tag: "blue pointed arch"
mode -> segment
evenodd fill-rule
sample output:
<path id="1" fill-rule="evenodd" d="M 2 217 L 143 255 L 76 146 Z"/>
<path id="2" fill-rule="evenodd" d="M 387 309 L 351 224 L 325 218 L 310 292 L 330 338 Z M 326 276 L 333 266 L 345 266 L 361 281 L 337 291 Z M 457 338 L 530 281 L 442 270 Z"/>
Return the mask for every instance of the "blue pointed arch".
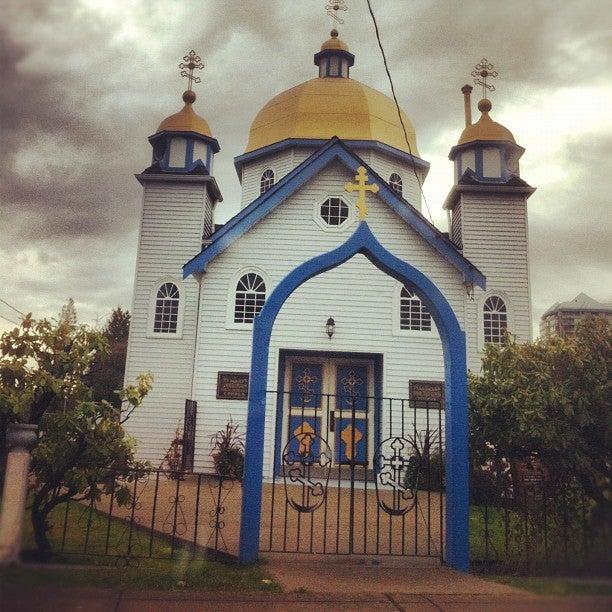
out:
<path id="1" fill-rule="evenodd" d="M 271 294 L 254 322 L 246 438 L 239 555 L 242 563 L 253 563 L 258 557 L 259 545 L 265 428 L 266 394 L 270 341 L 275 320 L 285 302 L 299 286 L 315 276 L 341 265 L 357 254 L 363 254 L 380 270 L 413 288 L 430 311 L 438 329 L 443 346 L 445 375 L 446 521 L 446 561 L 452 567 L 466 572 L 469 566 L 469 534 L 467 376 L 465 335 L 448 301 L 432 281 L 414 267 L 393 255 L 378 242 L 367 224 L 364 220 L 349 239 L 338 248 L 303 263 L 286 276 Z"/>

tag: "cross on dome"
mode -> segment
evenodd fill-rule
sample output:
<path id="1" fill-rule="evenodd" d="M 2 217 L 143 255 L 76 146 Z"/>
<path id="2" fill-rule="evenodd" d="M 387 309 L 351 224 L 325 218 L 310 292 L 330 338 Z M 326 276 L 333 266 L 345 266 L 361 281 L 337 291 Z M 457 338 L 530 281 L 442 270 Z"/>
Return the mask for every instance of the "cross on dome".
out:
<path id="1" fill-rule="evenodd" d="M 188 78 L 188 90 L 191 91 L 193 83 L 200 83 L 202 79 L 198 76 L 194 76 L 193 71 L 196 70 L 202 70 L 204 67 L 200 56 L 192 49 L 188 54 L 183 57 L 183 61 L 178 66 L 181 70 L 180 76 Z"/>
<path id="2" fill-rule="evenodd" d="M 336 0 L 335 2 L 331 2 L 326 5 L 325 8 L 328 16 L 332 19 L 332 23 L 335 22 L 339 24 L 343 24 L 344 20 L 339 16 L 338 11 L 347 11 L 348 7 L 346 4 L 346 0 Z"/>
<path id="3" fill-rule="evenodd" d="M 491 92 L 495 91 L 495 86 L 487 81 L 488 78 L 495 78 L 498 76 L 498 72 L 494 69 L 494 65 L 489 62 L 486 58 L 482 58 L 480 62 L 475 65 L 474 69 L 471 73 L 471 76 L 474 77 L 474 84 L 482 87 L 483 94 L 482 97 L 486 99 L 486 92 L 487 90 Z"/>

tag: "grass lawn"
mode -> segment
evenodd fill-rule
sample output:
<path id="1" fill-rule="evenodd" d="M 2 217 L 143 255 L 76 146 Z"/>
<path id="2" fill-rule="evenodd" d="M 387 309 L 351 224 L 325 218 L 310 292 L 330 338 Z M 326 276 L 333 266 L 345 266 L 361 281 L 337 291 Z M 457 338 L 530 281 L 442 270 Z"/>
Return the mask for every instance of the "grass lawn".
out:
<path id="1" fill-rule="evenodd" d="M 173 549 L 171 536 L 151 534 L 148 530 L 134 526 L 130 540 L 128 525 L 123 521 L 114 518 L 109 521 L 106 514 L 94 511 L 90 522 L 88 508 L 72 502 L 69 510 L 70 516 L 64 542 L 64 553 L 61 552 L 63 535 L 62 529 L 65 507 L 56 507 L 51 516 L 52 527 L 49 533 L 54 553 L 48 563 L 38 565 L 35 561 L 35 548 L 31 524 L 28 517 L 24 531 L 24 559 L 27 565 L 0 569 L 0 582 L 6 581 L 16 585 L 47 584 L 67 586 L 121 587 L 141 589 L 179 590 L 184 589 L 215 590 L 250 590 L 281 591 L 280 586 L 267 575 L 262 564 L 245 567 L 230 565 L 206 559 L 204 554 L 179 540 L 175 541 L 173 559 L 169 558 Z M 132 555 L 142 558 L 126 558 L 128 546 Z M 108 550 L 113 556 L 103 555 L 108 542 Z M 163 558 L 148 558 L 149 549 L 154 556 Z"/>

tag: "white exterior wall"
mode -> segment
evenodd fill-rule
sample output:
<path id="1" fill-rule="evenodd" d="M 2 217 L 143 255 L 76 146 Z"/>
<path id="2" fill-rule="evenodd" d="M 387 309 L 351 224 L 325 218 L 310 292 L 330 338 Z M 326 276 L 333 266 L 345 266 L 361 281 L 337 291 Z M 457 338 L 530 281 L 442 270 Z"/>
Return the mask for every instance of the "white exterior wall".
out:
<path id="1" fill-rule="evenodd" d="M 330 195 L 341 195 L 354 204 L 354 198 L 345 193 L 343 185 L 353 177 L 343 165 L 335 162 L 304 186 L 213 261 L 202 278 L 194 392 L 198 407 L 195 470 L 210 469 L 210 436 L 225 426 L 230 417 L 244 425 L 247 401 L 216 400 L 217 372 L 226 370 L 246 372 L 250 371 L 252 329 L 236 330 L 227 325 L 232 310 L 235 284 L 239 271 L 252 267 L 263 271 L 268 279 L 267 294 L 297 265 L 346 241 L 357 226 L 357 221 L 342 231 L 323 231 L 313 219 L 314 205 Z M 362 256 L 357 256 L 342 266 L 310 280 L 297 290 L 283 307 L 275 324 L 271 344 L 268 389 L 276 389 L 279 349 L 375 353 L 383 354 L 383 396 L 408 398 L 409 380 L 443 380 L 442 349 L 437 333 L 427 336 L 416 333 L 397 334 L 393 328 L 393 308 L 397 282 L 378 270 Z M 464 318 L 464 291 L 462 275 L 406 224 L 384 203 L 370 195 L 368 222 L 376 237 L 393 253 L 416 267 L 433 280 L 453 306 L 461 324 Z M 276 406 L 270 401 L 266 417 L 266 441 L 265 472 L 270 474 Z M 330 315 L 336 319 L 336 332 L 331 342 L 325 333 L 324 324 Z"/>
<path id="2" fill-rule="evenodd" d="M 140 408 L 134 411 L 126 426 L 127 431 L 138 439 L 138 456 L 159 465 L 174 436 L 175 429 L 183 421 L 185 399 L 190 398 L 191 390 L 198 296 L 198 282 L 192 277 L 182 281 L 182 265 L 200 250 L 205 209 L 213 209 L 204 183 L 185 183 L 149 181 L 144 184 L 143 206 L 136 269 L 133 304 L 125 374 L 126 384 L 132 384 L 138 374 L 150 372 L 154 375 L 153 389 Z M 157 288 L 165 281 L 172 281 L 178 286 L 180 294 L 178 334 L 154 335 L 152 319 Z"/>
<path id="3" fill-rule="evenodd" d="M 242 169 L 242 196 L 241 207 L 244 208 L 260 195 L 260 181 L 262 173 L 269 168 L 275 172 L 275 182 L 277 182 L 284 176 L 304 161 L 315 152 L 317 148 L 301 147 L 294 147 L 245 164 Z M 403 197 L 409 201 L 417 210 L 421 211 L 421 192 L 414 172 L 411 165 L 398 159 L 375 150 L 359 149 L 354 152 L 375 170 L 387 182 L 391 174 L 396 173 L 401 176 L 403 183 Z M 424 175 L 421 170 L 417 170 L 421 184 L 424 180 Z"/>
<path id="4" fill-rule="evenodd" d="M 486 293 L 476 287 L 473 300 L 466 300 L 466 325 L 468 345 L 468 367 L 475 372 L 479 372 L 483 340 L 482 307 L 487 296 L 496 294 L 505 299 L 508 310 L 508 329 L 520 341 L 529 341 L 532 337 L 528 258 L 528 235 L 526 199 L 521 196 L 516 197 L 492 194 L 488 196 L 462 194 L 459 202 L 461 213 L 461 230 L 464 256 L 480 269 L 487 278 L 487 288 Z"/>
<path id="5" fill-rule="evenodd" d="M 289 148 L 279 152 L 271 154 L 249 163 L 243 164 L 241 181 L 242 189 L 242 195 L 241 208 L 245 207 L 260 196 L 260 181 L 262 173 L 269 168 L 273 170 L 275 174 L 275 183 L 288 173 L 295 167 L 301 163 L 305 158 L 300 159 L 294 158 L 294 149 Z"/>

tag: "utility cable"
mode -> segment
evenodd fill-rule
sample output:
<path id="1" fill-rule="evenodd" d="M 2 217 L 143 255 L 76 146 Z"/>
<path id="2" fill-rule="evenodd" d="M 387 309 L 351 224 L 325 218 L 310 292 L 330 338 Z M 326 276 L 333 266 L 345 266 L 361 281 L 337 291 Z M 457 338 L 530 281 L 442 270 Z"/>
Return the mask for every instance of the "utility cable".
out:
<path id="1" fill-rule="evenodd" d="M 2 315 L 0 315 L 0 319 L 1 318 L 5 320 L 14 325 L 19 326 L 20 324 Z"/>
<path id="2" fill-rule="evenodd" d="M 367 0 L 368 7 L 373 23 L 378 44 L 382 55 L 383 61 L 390 85 L 392 94 L 395 104 L 400 122 L 402 126 L 406 142 L 411 156 L 414 157 L 408 136 L 406 127 L 404 122 L 399 104 L 395 91 L 394 85 L 383 46 L 381 40 L 379 29 L 371 4 L 370 0 Z M 415 176 L 428 214 L 432 225 L 434 225 L 433 219 L 425 196 L 420 178 L 413 164 L 411 164 Z"/>
<path id="3" fill-rule="evenodd" d="M 0 302 L 1 302 L 6 305 L 13 310 L 23 317 L 26 317 L 26 315 L 15 307 L 6 301 L 4 299 L 0 298 Z"/>

